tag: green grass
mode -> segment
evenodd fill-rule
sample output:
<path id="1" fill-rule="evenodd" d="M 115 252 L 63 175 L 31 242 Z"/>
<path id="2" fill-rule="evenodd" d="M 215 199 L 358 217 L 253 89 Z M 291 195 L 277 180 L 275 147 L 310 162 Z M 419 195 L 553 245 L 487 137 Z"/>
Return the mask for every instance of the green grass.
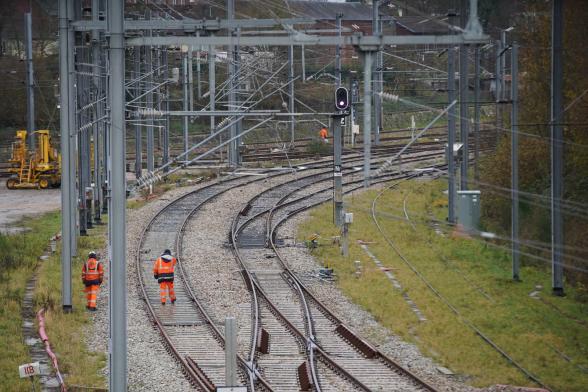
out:
<path id="1" fill-rule="evenodd" d="M 30 362 L 28 347 L 24 343 L 24 337 L 22 333 L 22 299 L 24 295 L 27 280 L 31 277 L 39 257 L 47 247 L 49 239 L 58 231 L 59 225 L 58 215 L 54 213 L 35 219 L 26 219 L 22 224 L 30 230 L 23 233 L 8 235 L 0 235 L 0 372 L 3 376 L 0 390 L 13 391 L 29 391 L 31 387 L 29 380 L 20 380 L 18 372 L 18 365 Z"/>
<path id="2" fill-rule="evenodd" d="M 432 215 L 445 220 L 446 210 L 442 191 L 446 186 L 440 181 L 428 183 L 413 181 L 402 184 L 398 190 L 386 192 L 377 205 L 378 219 L 384 230 L 400 251 L 435 288 L 462 314 L 457 317 L 407 266 L 388 245 L 371 220 L 371 202 L 376 193 L 372 191 L 346 199 L 346 209 L 354 214 L 354 222 L 350 228 L 350 257 L 343 260 L 335 246 L 325 245 L 313 252 L 320 260 L 335 267 L 340 288 L 354 301 L 369 311 L 385 326 L 405 339 L 418 345 L 422 352 L 457 373 L 472 385 L 483 386 L 499 383 L 534 386 L 533 382 L 529 380 L 465 325 L 464 320 L 469 320 L 524 367 L 556 391 L 585 391 L 588 384 L 588 373 L 581 368 L 588 368 L 588 306 L 578 300 L 584 292 L 568 286 L 566 298 L 550 296 L 550 269 L 524 266 L 521 270 L 522 283 L 515 283 L 510 279 L 511 269 L 509 253 L 476 240 L 436 234 L 424 221 Z M 429 320 L 421 323 L 403 298 L 357 244 L 360 239 L 375 242 L 368 247 L 393 272 L 405 291 Z M 339 234 L 332 224 L 332 210 L 330 205 L 324 205 L 312 211 L 311 217 L 299 230 L 299 237 L 304 238 L 318 231 L 323 238 Z M 402 206 L 405 196 L 410 215 L 419 223 L 414 231 L 407 223 L 391 216 L 403 216 Z M 353 260 L 361 260 L 364 272 L 360 278 L 355 278 Z M 537 285 L 542 285 L 541 300 L 528 297 Z M 556 350 L 572 359 L 568 362 Z"/>
<path id="3" fill-rule="evenodd" d="M 106 384 L 101 369 L 106 365 L 106 355 L 101 352 L 92 352 L 88 350 L 83 339 L 84 328 L 91 322 L 89 315 L 85 309 L 86 303 L 80 276 L 83 262 L 86 260 L 86 256 L 90 250 L 98 251 L 104 247 L 106 229 L 107 225 L 100 225 L 88 230 L 89 236 L 79 237 L 78 246 L 78 256 L 74 258 L 72 265 L 72 286 L 73 312 L 68 314 L 62 313 L 61 284 L 61 260 L 58 252 L 42 264 L 36 289 L 34 299 L 37 306 L 46 308 L 46 329 L 52 343 L 52 348 L 59 356 L 60 372 L 67 374 L 66 384 L 88 387 L 104 388 Z M 102 261 L 106 263 L 104 255 L 101 256 Z"/>
<path id="4" fill-rule="evenodd" d="M 43 254 L 49 243 L 49 239 L 60 230 L 60 213 L 50 213 L 38 218 L 24 220 L 23 225 L 31 230 L 24 233 L 0 237 L 0 372 L 3 376 L 0 391 L 31 391 L 30 380 L 20 379 L 18 373 L 18 365 L 30 362 L 28 346 L 25 345 L 22 330 L 21 306 L 27 280 L 32 276 L 39 256 Z M 46 329 L 54 351 L 58 355 L 61 372 L 67 374 L 66 383 L 84 385 L 104 386 L 104 380 L 99 371 L 104 366 L 105 358 L 103 354 L 95 355 L 88 353 L 81 339 L 82 327 L 89 322 L 89 317 L 84 312 L 83 296 L 79 274 L 81 270 L 80 258 L 76 259 L 73 266 L 74 313 L 66 315 L 61 312 L 61 291 L 60 258 L 58 252 L 40 265 L 36 290 L 34 296 L 35 311 L 44 305 L 48 310 L 46 317 Z M 96 237 L 83 237 L 80 241 L 80 255 L 89 247 L 99 249 L 104 228 Z M 40 386 L 37 381 L 36 389 L 40 390 Z"/>

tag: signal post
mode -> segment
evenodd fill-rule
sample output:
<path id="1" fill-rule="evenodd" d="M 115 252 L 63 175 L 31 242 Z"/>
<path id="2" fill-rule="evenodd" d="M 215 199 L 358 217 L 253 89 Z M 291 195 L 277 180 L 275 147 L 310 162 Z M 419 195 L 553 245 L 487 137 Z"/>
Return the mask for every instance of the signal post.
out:
<path id="1" fill-rule="evenodd" d="M 338 87 L 335 93 L 335 107 L 337 112 L 331 116 L 334 151 L 333 169 L 334 169 L 333 175 L 334 189 L 333 195 L 334 207 L 334 222 L 337 227 L 343 227 L 343 202 L 342 179 L 342 169 L 341 165 L 342 147 L 342 134 L 341 127 L 342 123 L 349 114 L 349 95 L 348 90 L 344 87 Z"/>

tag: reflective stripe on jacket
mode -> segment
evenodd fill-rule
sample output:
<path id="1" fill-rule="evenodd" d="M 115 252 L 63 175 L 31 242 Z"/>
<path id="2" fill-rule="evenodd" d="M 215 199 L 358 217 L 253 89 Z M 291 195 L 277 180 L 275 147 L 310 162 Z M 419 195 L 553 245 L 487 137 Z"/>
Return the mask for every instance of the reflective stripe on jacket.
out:
<path id="1" fill-rule="evenodd" d="M 174 277 L 174 269 L 177 261 L 175 257 L 171 257 L 171 260 L 166 260 L 161 257 L 159 257 L 155 262 L 153 270 L 153 274 L 157 277 L 159 283 L 166 281 L 172 281 L 173 283 Z"/>
<path id="2" fill-rule="evenodd" d="M 86 286 L 91 285 L 99 285 L 102 283 L 104 272 L 102 264 L 95 259 L 91 258 L 83 265 L 82 272 L 82 281 Z"/>

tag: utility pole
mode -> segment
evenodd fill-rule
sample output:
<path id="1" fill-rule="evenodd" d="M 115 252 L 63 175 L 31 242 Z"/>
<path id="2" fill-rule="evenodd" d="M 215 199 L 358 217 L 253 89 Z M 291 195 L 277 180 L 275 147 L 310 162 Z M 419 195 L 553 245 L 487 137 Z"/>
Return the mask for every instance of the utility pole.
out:
<path id="1" fill-rule="evenodd" d="M 343 117 L 337 116 L 331 116 L 332 126 L 333 141 L 334 151 L 334 171 L 333 175 L 334 191 L 333 199 L 334 205 L 334 222 L 337 227 L 342 227 L 343 223 L 343 201 L 342 178 L 342 164 L 341 160 L 342 150 L 341 119 Z"/>
<path id="2" fill-rule="evenodd" d="M 336 86 L 337 88 L 341 86 L 342 82 L 341 73 L 341 47 L 340 45 L 336 45 Z M 341 21 L 343 14 L 341 13 L 337 13 L 336 16 L 336 25 L 338 32 L 338 36 L 341 37 L 342 33 L 342 19 Z"/>
<path id="3" fill-rule="evenodd" d="M 305 59 L 305 49 L 304 45 L 301 45 L 301 56 L 302 74 L 302 82 L 304 83 L 306 82 L 306 78 Z"/>
<path id="4" fill-rule="evenodd" d="M 167 164 L 170 160 L 169 151 L 169 139 L 170 119 L 168 114 L 166 114 L 165 119 L 163 133 L 163 157 L 162 161 L 163 165 Z M 167 48 L 165 46 L 162 55 L 162 59 L 164 66 L 164 71 L 165 79 L 168 80 L 170 76 L 169 75 L 169 69 Z M 164 89 L 164 98 L 165 100 L 164 105 L 166 112 L 169 112 L 169 83 L 166 83 Z M 167 169 L 164 171 L 167 172 Z"/>
<path id="5" fill-rule="evenodd" d="M 475 45 L 474 60 L 475 67 L 474 72 L 474 117 L 475 143 L 474 160 L 475 158 L 474 167 L 474 176 L 476 184 L 480 183 L 479 182 L 479 159 L 480 137 L 480 49 L 479 45 Z"/>
<path id="6" fill-rule="evenodd" d="M 110 213 L 110 204 L 108 201 L 109 194 L 108 193 L 110 181 L 109 174 L 111 165 L 109 140 L 111 132 L 111 125 L 110 121 L 106 120 L 102 122 L 103 124 L 103 133 L 102 137 L 103 155 L 103 175 L 104 177 L 103 182 L 102 195 L 103 199 L 102 210 L 103 213 Z M 104 114 L 110 119 L 109 94 L 109 88 L 108 79 L 103 79 L 105 92 L 104 97 L 105 100 L 104 105 Z M 104 76 L 108 74 L 107 69 L 106 70 L 108 63 L 106 53 L 102 51 L 103 55 Z M 107 0 L 99 0 L 101 10 L 107 10 Z"/>
<path id="7" fill-rule="evenodd" d="M 229 99 L 228 110 L 236 110 L 236 92 L 237 84 L 235 80 L 236 79 L 235 60 L 235 52 L 237 48 L 232 42 L 228 54 L 229 65 L 228 68 L 228 78 L 230 82 L 228 86 L 229 91 L 228 95 Z M 237 129 L 237 125 L 233 123 L 230 127 L 230 139 L 232 140 L 229 144 L 229 152 L 228 157 L 229 165 L 236 167 L 238 164 L 238 160 Z M 234 15 L 235 9 L 234 0 L 228 0 L 227 9 L 227 19 L 229 23 L 232 26 L 234 21 Z M 229 27 L 229 33 L 231 37 L 234 37 L 234 27 L 233 27 Z"/>
<path id="8" fill-rule="evenodd" d="M 154 83 L 153 51 L 153 47 L 149 45 L 146 49 L 146 60 L 148 77 L 147 78 L 147 89 L 148 91 L 146 99 L 147 103 L 147 108 L 151 110 L 154 109 L 153 89 Z M 147 168 L 148 172 L 154 172 L 154 122 L 153 117 L 150 117 L 147 122 L 147 144 L 146 148 L 147 156 Z M 149 30 L 149 36 L 152 36 L 152 30 Z M 150 13 L 149 18 L 150 20 Z"/>
<path id="9" fill-rule="evenodd" d="M 33 58 L 32 47 L 32 24 L 31 15 L 32 9 L 29 9 L 29 12 L 25 13 L 24 18 L 25 23 L 26 55 L 26 71 L 27 93 L 27 127 L 29 146 L 29 151 L 35 151 L 35 135 L 34 133 L 36 128 L 35 123 L 35 111 L 34 88 Z"/>
<path id="10" fill-rule="evenodd" d="M 511 221 L 512 264 L 512 274 L 513 280 L 518 281 L 520 280 L 519 270 L 520 266 L 519 241 L 519 183 L 518 150 L 518 44 L 513 43 L 511 57 L 511 72 L 512 76 L 511 87 L 511 98 L 512 102 L 511 119 L 511 168 L 512 207 Z"/>
<path id="11" fill-rule="evenodd" d="M 469 119 L 468 106 L 468 46 L 462 43 L 459 47 L 459 74 L 460 78 L 459 82 L 460 90 L 459 98 L 460 102 L 460 140 L 463 145 L 462 148 L 463 154 L 461 163 L 460 180 L 460 190 L 468 190 L 469 147 L 469 128 L 468 123 Z M 460 26 L 465 28 L 467 23 L 467 18 L 466 11 L 468 7 L 468 0 L 462 0 L 460 14 Z"/>
<path id="12" fill-rule="evenodd" d="M 76 130 L 78 129 L 76 122 L 76 103 L 75 99 L 76 95 L 76 90 L 74 74 L 75 70 L 75 33 L 70 23 L 68 23 L 68 37 L 67 41 L 68 65 L 67 71 L 69 75 L 68 80 L 69 82 L 67 99 L 69 108 L 68 113 L 68 124 L 67 131 L 70 137 L 69 160 L 70 164 L 63 167 L 70 172 L 69 176 L 70 197 L 69 199 L 71 211 L 69 228 L 71 232 L 70 234 L 71 256 L 77 255 L 77 242 L 78 228 L 77 230 L 78 216 L 77 212 L 78 206 L 78 196 L 76 186 L 76 154 L 77 134 Z M 73 0 L 66 1 L 67 7 L 67 19 L 71 22 L 75 21 L 74 4 Z"/>
<path id="13" fill-rule="evenodd" d="M 72 241 L 71 218 L 73 214 L 71 199 L 72 197 L 70 184 L 73 182 L 69 168 L 72 164 L 70 157 L 71 140 L 70 135 L 71 130 L 69 126 L 69 113 L 70 109 L 69 102 L 69 90 L 71 74 L 69 71 L 69 65 L 68 56 L 74 55 L 67 50 L 68 46 L 68 3 L 74 0 L 59 0 L 58 6 L 59 24 L 59 65 L 61 77 L 59 81 L 60 85 L 60 138 L 62 158 L 61 187 L 61 208 L 62 218 L 61 222 L 62 240 L 61 260 L 62 298 L 62 307 L 64 312 L 68 313 L 72 311 L 72 273 L 71 269 L 72 251 Z"/>
<path id="14" fill-rule="evenodd" d="M 137 121 L 135 125 L 135 175 L 138 180 L 142 175 L 142 125 Z M 141 82 L 141 69 L 142 59 L 141 52 L 146 49 L 143 47 L 134 47 L 134 71 L 133 76 L 135 80 L 135 97 L 142 95 Z M 141 101 L 137 101 L 136 104 L 140 105 Z"/>
<path id="15" fill-rule="evenodd" d="M 383 60 L 381 51 L 379 48 L 375 53 L 375 62 L 373 78 L 373 88 L 372 88 L 374 108 L 374 144 L 379 146 L 380 140 L 380 133 L 382 126 L 382 101 L 380 93 L 381 93 L 382 67 Z M 374 37 L 382 34 L 381 27 L 380 16 L 379 12 L 380 0 L 373 0 L 372 15 L 372 29 Z"/>
<path id="16" fill-rule="evenodd" d="M 189 96 L 188 94 L 189 100 L 189 110 L 192 111 L 194 110 L 194 94 L 193 71 L 193 46 L 189 46 L 188 51 L 188 88 Z"/>
<path id="17" fill-rule="evenodd" d="M 364 127 L 363 131 L 364 135 L 363 137 L 364 149 L 364 187 L 367 188 L 370 184 L 371 145 L 371 108 L 372 90 L 371 86 L 372 78 L 373 51 L 364 51 L 362 52 L 364 59 L 364 91 L 363 119 Z"/>
<path id="18" fill-rule="evenodd" d="M 93 129 L 94 181 L 93 191 L 94 207 L 94 221 L 99 225 L 101 221 L 101 207 L 102 201 L 100 189 L 101 189 L 101 160 L 100 156 L 101 146 L 101 126 L 104 122 L 103 115 L 103 108 L 104 102 L 101 100 L 102 96 L 102 77 L 103 73 L 100 67 L 101 65 L 100 30 L 94 29 L 92 32 L 92 60 L 94 65 L 93 70 L 94 75 L 93 79 L 94 87 L 94 99 L 96 102 L 93 119 L 94 119 Z M 92 0 L 92 20 L 98 23 L 100 9 L 99 0 Z"/>
<path id="19" fill-rule="evenodd" d="M 198 99 L 202 99 L 201 75 L 201 58 L 202 47 L 198 45 L 198 49 L 196 53 L 197 79 L 197 95 Z M 200 35 L 200 32 L 196 33 L 197 37 L 201 36 Z"/>
<path id="20" fill-rule="evenodd" d="M 110 212 L 109 227 L 111 256 L 110 273 L 110 330 L 109 391 L 127 391 L 127 324 L 126 245 L 126 189 L 125 166 L 125 96 L 124 92 L 125 72 L 124 3 L 118 0 L 108 0 L 108 25 L 110 32 L 109 44 L 110 74 L 109 84 L 111 116 L 110 150 L 111 154 L 110 179 Z"/>
<path id="21" fill-rule="evenodd" d="M 455 167 L 454 152 L 455 136 L 456 120 L 455 105 L 452 105 L 448 112 L 448 142 L 447 149 L 448 171 L 448 222 L 452 224 L 456 223 L 455 214 Z M 453 47 L 448 47 L 448 80 L 447 84 L 448 96 L 448 102 L 454 102 L 455 98 L 455 72 L 454 67 L 455 63 Z"/>
<path id="22" fill-rule="evenodd" d="M 183 84 L 183 109 L 187 112 L 189 108 L 188 77 L 188 57 L 187 53 L 182 53 L 183 63 Z M 184 161 L 188 162 L 189 158 L 189 154 L 187 154 L 189 147 L 189 139 L 188 132 L 189 124 L 188 117 L 186 114 L 183 118 L 183 128 L 184 150 L 185 155 L 184 157 Z"/>
<path id="23" fill-rule="evenodd" d="M 496 106 L 495 110 L 496 120 L 496 144 L 497 146 L 500 139 L 500 131 L 502 127 L 502 110 L 501 106 L 502 94 L 501 88 L 502 84 L 501 79 L 501 71 L 500 58 L 502 51 L 502 44 L 500 40 L 495 41 L 496 45 L 496 52 L 495 75 L 495 92 Z"/>
<path id="24" fill-rule="evenodd" d="M 290 140 L 294 141 L 295 131 L 295 118 L 293 114 L 295 111 L 295 99 L 294 76 L 294 46 L 290 45 L 288 48 L 289 70 L 288 76 L 289 94 L 289 111 L 292 115 L 290 117 L 290 130 L 291 138 Z"/>
<path id="25" fill-rule="evenodd" d="M 75 72 L 75 88 L 71 91 L 75 91 L 75 96 L 73 100 L 72 108 L 76 108 L 74 112 L 74 118 L 75 124 L 74 128 L 76 136 L 77 154 L 73 155 L 75 160 L 77 157 L 77 165 L 74 165 L 74 173 L 77 167 L 78 182 L 77 180 L 78 190 L 76 201 L 77 202 L 79 229 L 79 236 L 87 236 L 87 223 L 86 204 L 85 189 L 87 185 L 86 169 L 87 161 L 85 146 L 86 131 L 85 122 L 85 111 L 76 109 L 85 106 L 85 99 L 86 95 L 84 74 L 80 72 Z M 80 32 L 75 32 L 73 41 L 75 57 L 86 64 L 85 48 L 82 47 L 82 37 Z M 72 13 L 74 20 L 81 20 L 81 4 L 75 1 L 72 7 Z M 71 67 L 76 71 L 81 71 L 81 65 L 75 66 Z"/>
<path id="26" fill-rule="evenodd" d="M 553 295 L 564 296 L 563 275 L 563 221 L 561 211 L 561 202 L 563 195 L 563 130 L 562 126 L 563 118 L 563 97 L 562 93 L 563 79 L 563 59 L 562 55 L 563 37 L 563 0 L 553 0 L 552 13 L 552 50 L 551 73 L 551 214 L 552 248 L 552 283 Z"/>
<path id="27" fill-rule="evenodd" d="M 209 106 L 211 111 L 215 111 L 215 104 L 216 94 L 215 85 L 216 81 L 215 70 L 215 59 L 216 55 L 214 46 L 210 45 L 208 55 L 208 63 L 209 85 Z M 215 131 L 215 116 L 210 116 L 210 134 L 212 135 Z"/>

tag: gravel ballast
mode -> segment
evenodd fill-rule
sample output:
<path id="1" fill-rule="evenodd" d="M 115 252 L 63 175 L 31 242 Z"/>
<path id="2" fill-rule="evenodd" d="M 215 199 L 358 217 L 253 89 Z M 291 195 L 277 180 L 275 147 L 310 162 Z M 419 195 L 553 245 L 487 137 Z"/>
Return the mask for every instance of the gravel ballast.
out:
<path id="1" fill-rule="evenodd" d="M 269 178 L 226 192 L 201 208 L 189 222 L 183 241 L 183 264 L 189 281 L 196 295 L 217 324 L 221 327 L 225 317 L 230 316 L 236 317 L 239 330 L 238 339 L 241 354 L 248 354 L 251 329 L 251 297 L 243 281 L 228 241 L 230 225 L 236 214 L 255 195 L 271 186 L 295 178 L 295 174 L 274 178 Z M 183 375 L 179 366 L 166 351 L 162 342 L 149 320 L 144 302 L 140 297 L 134 260 L 142 230 L 156 213 L 173 199 L 204 185 L 200 185 L 175 189 L 138 209 L 127 211 L 128 359 L 128 383 L 130 391 L 146 391 L 161 390 L 188 391 L 193 389 Z M 380 325 L 370 314 L 351 302 L 334 285 L 315 278 L 320 266 L 308 250 L 299 245 L 280 248 L 280 252 L 307 287 L 345 323 L 389 356 L 441 390 L 448 391 L 476 391 L 480 390 L 459 382 L 455 376 L 442 375 L 433 361 L 421 354 L 415 345 L 404 342 Z M 108 279 L 105 279 L 98 301 L 99 310 L 93 315 L 93 323 L 88 328 L 85 335 L 89 346 L 98 351 L 108 352 Z M 307 212 L 295 216 L 279 229 L 278 238 L 288 238 L 287 243 L 293 243 L 298 225 L 307 218 Z M 311 171 L 305 171 L 298 175 L 308 175 Z"/>

